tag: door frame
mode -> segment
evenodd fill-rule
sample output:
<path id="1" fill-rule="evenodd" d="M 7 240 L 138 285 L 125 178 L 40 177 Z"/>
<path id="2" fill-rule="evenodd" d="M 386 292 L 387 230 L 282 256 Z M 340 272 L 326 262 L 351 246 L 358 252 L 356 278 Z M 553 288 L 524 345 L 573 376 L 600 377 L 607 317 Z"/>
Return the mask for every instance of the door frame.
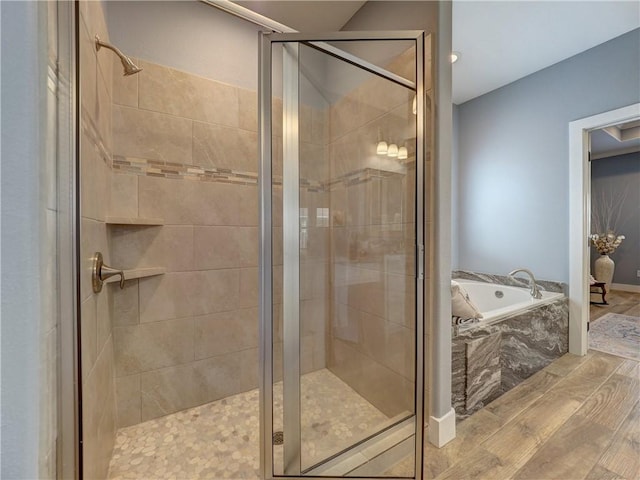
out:
<path id="1" fill-rule="evenodd" d="M 426 136 L 425 127 L 426 92 L 424 78 L 424 63 L 425 31 L 377 31 L 373 32 L 341 32 L 321 34 L 281 33 L 260 33 L 258 102 L 259 106 L 259 147 L 260 159 L 259 182 L 259 221 L 260 225 L 259 270 L 260 380 L 260 459 L 263 478 L 268 479 L 285 477 L 273 475 L 273 368 L 272 266 L 272 149 L 271 108 L 272 44 L 287 42 L 308 42 L 328 54 L 407 87 L 411 82 L 323 42 L 330 41 L 414 40 L 416 47 L 416 82 L 412 85 L 418 98 L 416 116 L 416 290 L 416 316 L 415 414 L 415 476 L 416 480 L 422 479 L 424 438 L 424 355 L 424 219 L 425 197 L 424 193 L 425 143 Z M 292 79 L 296 83 L 298 77 L 290 72 L 292 62 L 284 62 L 283 82 Z M 284 118 L 282 127 L 297 136 L 297 124 L 287 126 L 286 109 L 283 105 Z M 292 159 L 297 161 L 297 147 L 294 139 L 292 149 Z M 295 225 L 287 227 L 284 223 L 283 230 L 296 230 Z M 297 109 L 297 98 L 290 100 L 290 104 Z M 299 366 L 290 374 L 299 376 Z M 291 327 L 291 334 L 297 333 L 297 327 Z M 295 245 L 294 234 L 288 243 Z M 308 478 L 289 475 L 285 478 Z M 283 181 L 283 196 L 287 188 Z M 288 357 L 286 348 L 283 356 Z M 292 214 L 297 219 L 297 211 Z M 284 331 L 288 327 L 285 320 Z"/>
<path id="2" fill-rule="evenodd" d="M 79 123 L 79 79 L 78 74 L 79 52 L 78 38 L 79 18 L 78 2 L 57 1 L 57 36 L 58 58 L 57 81 L 57 144 L 56 148 L 57 174 L 56 266 L 58 275 L 57 287 L 57 315 L 59 331 L 57 345 L 57 410 L 58 430 L 56 456 L 56 478 L 73 479 L 82 478 L 82 424 L 79 317 L 79 262 L 80 231 L 79 208 L 79 146 L 78 141 Z"/>
<path id="3" fill-rule="evenodd" d="M 578 355 L 586 355 L 588 347 L 587 327 L 589 318 L 589 286 L 587 274 L 590 269 L 590 246 L 589 241 L 591 209 L 591 178 L 589 160 L 589 135 L 591 131 L 620 123 L 636 120 L 640 118 L 640 102 L 631 105 L 573 121 L 569 123 L 569 187 L 570 191 L 569 218 L 569 265 L 570 269 L 569 286 L 569 352 Z"/>

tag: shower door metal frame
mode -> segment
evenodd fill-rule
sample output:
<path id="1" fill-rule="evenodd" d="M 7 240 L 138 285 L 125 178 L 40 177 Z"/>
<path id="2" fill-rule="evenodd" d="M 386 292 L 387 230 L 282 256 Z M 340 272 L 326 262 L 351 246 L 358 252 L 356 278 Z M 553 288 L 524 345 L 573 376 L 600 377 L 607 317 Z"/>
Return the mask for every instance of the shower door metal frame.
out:
<path id="1" fill-rule="evenodd" d="M 262 477 L 266 479 L 281 478 L 308 478 L 300 474 L 299 375 L 299 298 L 295 299 L 287 289 L 287 284 L 297 293 L 299 274 L 299 253 L 289 251 L 299 249 L 298 174 L 298 43 L 304 43 L 376 75 L 416 91 L 416 171 L 415 226 L 416 230 L 415 273 L 415 353 L 415 479 L 422 480 L 423 466 L 424 428 L 424 266 L 424 216 L 425 194 L 424 190 L 426 102 L 424 53 L 425 49 L 425 31 L 380 31 L 376 32 L 342 32 L 321 34 L 281 33 L 260 33 L 258 102 L 259 106 L 259 139 L 260 159 L 259 182 L 259 210 L 260 232 L 259 261 L 260 397 L 260 460 Z M 286 313 L 284 324 L 284 361 L 293 363 L 284 373 L 283 405 L 285 409 L 285 429 L 288 416 L 299 421 L 285 436 L 290 443 L 285 453 L 285 474 L 275 476 L 273 470 L 273 348 L 272 209 L 272 47 L 274 43 L 296 43 L 285 54 L 283 61 L 283 206 L 285 210 L 283 217 L 283 270 L 285 277 L 284 295 L 288 293 L 291 302 L 287 307 L 287 299 L 283 299 L 283 307 Z M 412 82 L 325 43 L 329 41 L 409 40 L 416 43 L 416 83 Z M 286 168 L 293 162 L 294 168 Z"/>

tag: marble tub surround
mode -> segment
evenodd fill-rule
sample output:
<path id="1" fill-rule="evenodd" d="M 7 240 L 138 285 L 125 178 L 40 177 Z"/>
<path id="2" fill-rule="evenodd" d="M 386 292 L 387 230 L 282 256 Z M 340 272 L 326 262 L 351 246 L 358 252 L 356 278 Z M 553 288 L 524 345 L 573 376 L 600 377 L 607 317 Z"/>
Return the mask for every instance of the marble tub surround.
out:
<path id="1" fill-rule="evenodd" d="M 452 399 L 458 418 L 465 418 L 485 405 L 520 383 L 558 358 L 568 351 L 568 299 L 563 299 L 504 319 L 488 326 L 481 326 L 460 332 L 458 337 L 453 340 L 452 359 Z"/>
<path id="2" fill-rule="evenodd" d="M 525 288 L 529 288 L 529 278 L 521 274 L 514 277 L 510 277 L 506 275 L 488 274 L 462 270 L 456 270 L 452 272 L 452 279 L 462 279 L 490 283 L 513 286 Z M 543 291 L 554 292 L 568 294 L 567 285 L 561 282 L 550 281 L 546 280 L 541 280 L 536 277 L 536 282 Z"/>
<path id="3" fill-rule="evenodd" d="M 485 404 L 501 394 L 502 372 L 500 361 L 502 335 L 500 331 L 492 334 L 468 341 L 465 345 L 466 349 L 465 356 L 467 361 L 466 376 L 465 408 L 467 411 L 476 409 L 478 405 Z"/>

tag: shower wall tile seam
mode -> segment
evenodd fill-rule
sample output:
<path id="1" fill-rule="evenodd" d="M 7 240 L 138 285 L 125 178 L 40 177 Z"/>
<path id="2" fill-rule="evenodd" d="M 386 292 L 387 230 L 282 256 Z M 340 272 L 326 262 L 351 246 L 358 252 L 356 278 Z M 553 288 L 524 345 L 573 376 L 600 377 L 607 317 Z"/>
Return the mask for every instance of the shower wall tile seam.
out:
<path id="1" fill-rule="evenodd" d="M 106 165 L 111 166 L 113 155 L 105 145 L 103 137 L 99 134 L 99 130 L 95 124 L 91 114 L 82 107 L 81 118 L 81 132 L 86 135 L 87 139 L 90 140 L 94 147 L 98 148 L 101 158 Z"/>
<path id="2" fill-rule="evenodd" d="M 89 370 L 86 374 L 83 371 L 83 378 L 81 382 L 83 386 L 87 383 L 92 375 L 95 371 L 96 367 L 99 362 L 98 360 L 105 350 L 105 346 L 108 344 L 108 340 L 100 349 L 97 349 L 96 354 L 96 358 L 94 359 L 90 369 Z"/>
<path id="3" fill-rule="evenodd" d="M 99 61 L 97 61 L 97 70 L 99 73 L 99 77 L 107 89 L 107 93 L 109 97 L 109 103 L 113 105 L 113 97 L 112 88 L 108 87 L 113 84 L 112 83 L 106 79 L 107 75 L 103 70 L 103 69 Z"/>
<path id="4" fill-rule="evenodd" d="M 404 105 L 405 101 L 392 107 L 390 111 L 383 113 L 376 117 L 374 117 L 370 120 L 368 120 L 364 123 L 357 125 L 350 130 L 338 136 L 334 136 L 329 138 L 327 144 L 328 147 L 333 146 L 340 143 L 340 141 L 352 134 L 356 131 L 360 129 L 365 128 L 370 126 L 376 122 L 391 114 L 391 110 L 392 111 Z"/>
<path id="5" fill-rule="evenodd" d="M 229 223 L 211 224 L 197 224 L 189 223 L 191 224 L 175 223 L 163 223 L 162 227 L 163 226 L 168 227 L 194 227 L 192 228 L 201 227 L 233 227 L 244 228 L 242 227 L 250 228 L 254 228 L 259 226 L 257 222 L 254 224 L 233 224 Z M 245 266 L 241 268 L 246 268 Z"/>
<path id="6" fill-rule="evenodd" d="M 143 112 L 147 112 L 157 114 L 188 121 L 201 123 L 210 125 L 214 125 L 223 127 L 231 129 L 250 131 L 250 130 L 243 129 L 238 126 L 231 124 L 208 121 L 198 118 L 191 117 L 168 112 L 164 110 L 154 109 L 149 107 L 139 106 L 134 106 L 123 103 L 114 103 L 114 104 L 120 107 L 128 108 L 137 110 Z"/>
<path id="7" fill-rule="evenodd" d="M 253 306 L 243 306 L 235 308 L 224 310 L 218 310 L 207 313 L 174 317 L 158 320 L 141 321 L 135 324 L 119 324 L 114 326 L 113 329 L 120 328 L 131 328 L 140 325 L 147 325 L 154 324 L 171 321 L 191 319 L 196 319 L 201 317 L 205 317 L 217 314 L 222 314 L 227 313 L 238 312 L 255 309 L 257 305 Z M 247 268 L 253 268 L 252 266 Z"/>
<path id="8" fill-rule="evenodd" d="M 371 362 L 376 363 L 382 367 L 412 383 L 415 381 L 414 375 L 409 375 L 405 372 L 401 372 L 376 358 L 372 354 L 368 353 L 360 348 L 354 347 L 354 350 L 368 358 Z"/>
<path id="9" fill-rule="evenodd" d="M 104 219 L 98 218 L 96 217 L 98 216 L 92 216 L 89 214 L 84 214 L 84 212 L 81 216 L 81 218 L 85 220 L 102 224 L 104 223 Z"/>

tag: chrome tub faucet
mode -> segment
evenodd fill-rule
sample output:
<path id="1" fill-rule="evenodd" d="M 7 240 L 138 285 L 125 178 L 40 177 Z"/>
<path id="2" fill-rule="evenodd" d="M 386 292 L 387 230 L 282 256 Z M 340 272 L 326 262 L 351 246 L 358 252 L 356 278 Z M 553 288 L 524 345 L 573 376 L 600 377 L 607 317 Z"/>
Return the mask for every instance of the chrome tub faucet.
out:
<path id="1" fill-rule="evenodd" d="M 526 273 L 530 277 L 529 279 L 530 293 L 533 298 L 538 299 L 542 299 L 542 294 L 533 274 L 531 271 L 525 268 L 519 268 L 514 270 L 507 275 L 510 277 L 514 277 L 515 274 L 521 272 Z"/>

